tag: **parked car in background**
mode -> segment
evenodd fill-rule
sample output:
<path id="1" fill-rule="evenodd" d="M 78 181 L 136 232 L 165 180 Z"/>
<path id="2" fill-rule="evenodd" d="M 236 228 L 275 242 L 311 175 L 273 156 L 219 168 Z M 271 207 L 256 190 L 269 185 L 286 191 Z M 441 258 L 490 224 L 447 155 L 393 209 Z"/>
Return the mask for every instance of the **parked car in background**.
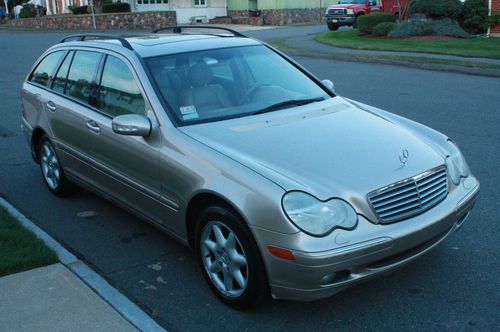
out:
<path id="1" fill-rule="evenodd" d="M 358 17 L 364 15 L 376 12 L 381 12 L 390 13 L 398 16 L 400 11 L 399 5 L 397 0 L 373 0 L 369 1 L 363 0 L 341 0 L 336 4 L 328 7 L 325 14 L 325 18 L 327 23 L 328 28 L 331 32 L 337 30 L 341 26 L 354 26 Z M 401 0 L 401 5 L 404 6 L 408 0 Z"/>
<path id="2" fill-rule="evenodd" d="M 50 48 L 37 60 L 22 86 L 22 128 L 48 189 L 57 196 L 69 195 L 75 184 L 89 189 L 129 210 L 195 250 L 199 259 L 201 272 L 216 295 L 232 307 L 245 308 L 254 305 L 270 294 L 276 299 L 313 300 L 327 297 L 361 281 L 392 271 L 431 250 L 463 225 L 479 194 L 479 182 L 471 173 L 458 147 L 446 136 L 421 124 L 335 94 L 332 82 L 319 80 L 296 62 L 272 47 L 228 29 L 223 34 L 194 32 L 186 27 L 127 38 L 109 35 L 79 35 L 68 38 Z M 105 40 L 84 40 L 98 37 Z"/>

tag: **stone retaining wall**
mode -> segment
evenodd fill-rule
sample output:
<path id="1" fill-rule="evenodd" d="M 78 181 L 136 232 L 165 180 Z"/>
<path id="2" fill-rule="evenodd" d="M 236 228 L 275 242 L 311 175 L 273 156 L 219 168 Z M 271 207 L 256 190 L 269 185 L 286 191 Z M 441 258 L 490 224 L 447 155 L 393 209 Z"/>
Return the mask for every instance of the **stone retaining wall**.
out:
<path id="1" fill-rule="evenodd" d="M 96 14 L 96 25 L 98 30 L 117 29 L 139 29 L 150 30 L 162 27 L 176 24 L 176 11 L 160 11 L 158 12 L 122 13 L 100 14 Z M 6 25 L 14 27 L 27 28 L 54 29 L 54 30 L 93 29 L 93 21 L 91 15 L 56 15 L 52 16 L 47 16 L 36 18 L 30 18 L 10 20 L 6 22 Z"/>
<path id="2" fill-rule="evenodd" d="M 232 23 L 256 25 L 285 25 L 301 23 L 308 23 L 321 22 L 323 21 L 326 8 L 307 8 L 305 9 L 278 9 L 260 10 L 260 17 L 250 17 L 249 11 L 243 10 L 232 10 L 228 11 L 228 15 L 232 18 Z"/>

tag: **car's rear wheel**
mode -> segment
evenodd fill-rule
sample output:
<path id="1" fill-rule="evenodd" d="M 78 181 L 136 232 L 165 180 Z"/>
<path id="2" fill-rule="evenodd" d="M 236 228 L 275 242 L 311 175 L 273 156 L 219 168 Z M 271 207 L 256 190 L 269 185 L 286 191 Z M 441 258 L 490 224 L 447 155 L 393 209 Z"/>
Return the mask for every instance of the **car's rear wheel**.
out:
<path id="1" fill-rule="evenodd" d="M 339 28 L 339 26 L 333 23 L 329 22 L 326 24 L 328 25 L 328 29 L 331 31 L 337 31 Z"/>
<path id="2" fill-rule="evenodd" d="M 62 197 L 66 196 L 72 193 L 75 188 L 73 184 L 69 182 L 65 176 L 62 165 L 50 140 L 47 136 L 43 136 L 40 141 L 39 146 L 39 157 L 40 165 L 43 177 L 48 188 L 51 192 L 57 196 Z"/>
<path id="3" fill-rule="evenodd" d="M 220 206 L 212 206 L 203 211 L 199 219 L 196 238 L 197 252 L 202 271 L 211 288 L 223 302 L 236 309 L 245 309 L 255 306 L 263 300 L 268 293 L 268 288 L 265 270 L 257 246 L 249 229 L 240 217 L 233 210 Z"/>

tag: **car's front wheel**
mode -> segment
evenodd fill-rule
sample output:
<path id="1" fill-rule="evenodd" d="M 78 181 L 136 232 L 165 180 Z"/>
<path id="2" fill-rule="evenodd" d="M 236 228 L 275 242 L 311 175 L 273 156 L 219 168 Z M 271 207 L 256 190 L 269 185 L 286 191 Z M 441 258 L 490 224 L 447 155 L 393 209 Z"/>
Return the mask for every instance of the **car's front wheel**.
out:
<path id="1" fill-rule="evenodd" d="M 69 182 L 65 176 L 60 160 L 50 140 L 47 136 L 41 138 L 39 145 L 39 158 L 42 174 L 46 184 L 50 191 L 57 196 L 62 197 L 66 196 L 72 193 L 75 188 L 73 184 Z"/>
<path id="2" fill-rule="evenodd" d="M 266 275 L 262 260 L 256 244 L 250 231 L 242 219 L 233 210 L 220 206 L 212 206 L 203 211 L 199 219 L 196 238 L 197 250 L 202 271 L 211 288 L 223 302 L 237 309 L 246 309 L 260 303 L 268 293 L 268 288 Z"/>

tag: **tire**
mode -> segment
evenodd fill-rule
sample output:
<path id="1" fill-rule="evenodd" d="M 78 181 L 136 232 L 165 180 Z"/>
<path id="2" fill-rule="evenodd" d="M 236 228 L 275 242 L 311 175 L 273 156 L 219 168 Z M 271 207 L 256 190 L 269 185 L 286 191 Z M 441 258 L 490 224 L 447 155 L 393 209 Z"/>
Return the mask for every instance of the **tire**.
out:
<path id="1" fill-rule="evenodd" d="M 267 277 L 260 253 L 251 232 L 240 216 L 232 210 L 223 206 L 215 205 L 205 209 L 199 216 L 195 237 L 196 251 L 200 265 L 201 271 L 213 292 L 227 305 L 239 310 L 244 310 L 255 306 L 262 302 L 269 294 Z"/>
<path id="2" fill-rule="evenodd" d="M 337 31 L 339 28 L 339 26 L 334 24 L 330 22 L 327 23 L 329 31 Z"/>
<path id="3" fill-rule="evenodd" d="M 73 193 L 76 187 L 70 182 L 66 178 L 60 161 L 50 140 L 47 136 L 43 136 L 40 140 L 38 147 L 40 166 L 43 178 L 49 190 L 55 195 L 59 197 L 65 197 Z"/>

